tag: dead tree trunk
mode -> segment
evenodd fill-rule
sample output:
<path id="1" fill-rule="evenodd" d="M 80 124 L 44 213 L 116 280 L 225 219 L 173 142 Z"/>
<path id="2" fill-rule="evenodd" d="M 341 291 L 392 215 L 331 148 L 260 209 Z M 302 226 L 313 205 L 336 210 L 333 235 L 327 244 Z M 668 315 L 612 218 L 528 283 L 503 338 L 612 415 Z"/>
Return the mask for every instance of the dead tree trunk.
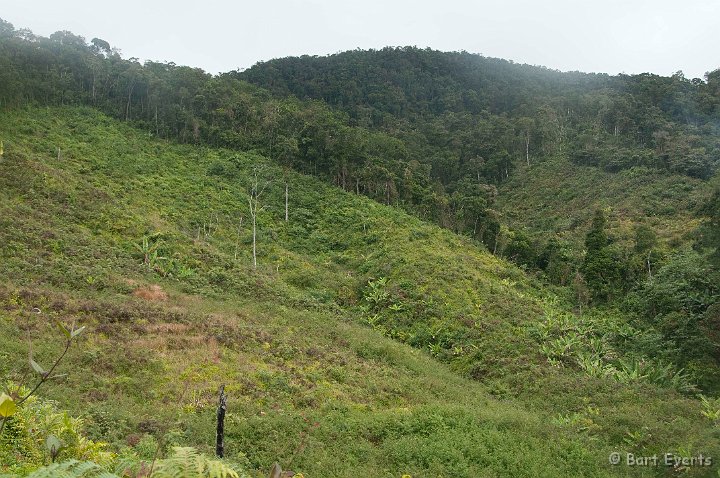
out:
<path id="1" fill-rule="evenodd" d="M 253 267 L 257 269 L 257 216 L 259 212 L 265 208 L 259 206 L 259 198 L 267 185 L 267 182 L 260 188 L 258 176 L 258 172 L 255 170 L 253 177 L 253 181 L 251 185 L 248 197 L 249 210 L 252 221 L 252 243 L 253 263 Z"/>
<path id="2" fill-rule="evenodd" d="M 529 167 L 530 165 L 529 152 L 530 136 L 529 131 L 526 135 L 525 141 L 526 143 L 526 156 L 527 166 Z"/>
<path id="3" fill-rule="evenodd" d="M 219 402 L 217 413 L 217 422 L 216 445 L 216 455 L 220 458 L 224 458 L 224 420 L 227 407 L 226 402 L 227 397 L 224 391 L 225 385 L 222 385 L 220 389 Z"/>
<path id="4" fill-rule="evenodd" d="M 253 263 L 253 267 L 257 269 L 257 264 L 256 243 L 256 210 L 251 212 L 253 224 L 252 222 L 252 247 Z M 251 211 L 253 206 L 251 205 Z"/>

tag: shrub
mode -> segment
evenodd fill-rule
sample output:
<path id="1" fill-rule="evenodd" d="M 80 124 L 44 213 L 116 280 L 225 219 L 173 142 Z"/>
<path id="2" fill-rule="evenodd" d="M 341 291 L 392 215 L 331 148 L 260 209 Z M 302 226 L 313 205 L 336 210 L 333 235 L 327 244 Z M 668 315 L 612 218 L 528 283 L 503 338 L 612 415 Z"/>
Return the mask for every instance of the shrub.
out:
<path id="1" fill-rule="evenodd" d="M 0 461 L 5 465 L 5 471 L 22 474 L 45 464 L 53 458 L 61 460 L 75 459 L 93 461 L 101 465 L 108 465 L 114 460 L 114 454 L 106 450 L 106 444 L 87 439 L 82 433 L 84 420 L 71 417 L 67 412 L 59 410 L 54 402 L 31 395 L 9 419 L 0 438 Z M 52 441 L 51 436 L 61 443 L 53 453 L 46 445 Z M 26 394 L 28 390 L 19 390 L 20 395 Z"/>

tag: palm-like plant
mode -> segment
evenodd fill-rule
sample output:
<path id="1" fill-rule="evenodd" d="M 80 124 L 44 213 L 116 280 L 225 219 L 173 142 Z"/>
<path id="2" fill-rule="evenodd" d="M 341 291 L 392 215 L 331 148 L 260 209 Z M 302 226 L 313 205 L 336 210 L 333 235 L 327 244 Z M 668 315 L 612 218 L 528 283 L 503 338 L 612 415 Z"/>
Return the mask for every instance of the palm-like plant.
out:
<path id="1" fill-rule="evenodd" d="M 155 236 L 144 236 L 140 244 L 134 244 L 134 247 L 143 255 L 143 265 L 150 270 L 154 269 L 159 260 L 165 259 L 162 257 L 158 257 L 158 250 L 161 244 L 161 241 L 153 242 Z"/>

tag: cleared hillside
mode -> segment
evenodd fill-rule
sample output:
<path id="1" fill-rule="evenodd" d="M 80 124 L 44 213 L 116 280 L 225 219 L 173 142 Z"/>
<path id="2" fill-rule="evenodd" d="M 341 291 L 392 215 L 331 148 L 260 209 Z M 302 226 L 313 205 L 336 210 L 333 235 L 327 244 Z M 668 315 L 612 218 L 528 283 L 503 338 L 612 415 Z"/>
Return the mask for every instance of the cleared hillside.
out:
<path id="1" fill-rule="evenodd" d="M 530 167 L 523 166 L 500 188 L 497 202 L 504 221 L 516 228 L 530 230 L 537 237 L 551 237 L 556 235 L 573 243 L 578 252 L 582 250 L 582 243 L 594 211 L 601 209 L 608 211 L 610 232 L 627 246 L 632 246 L 636 227 L 642 223 L 656 231 L 662 244 L 670 249 L 689 241 L 700 222 L 696 211 L 707 201 L 712 189 L 711 183 L 681 175 L 667 174 L 640 167 L 613 173 L 593 167 L 576 165 L 563 158 L 552 158 Z"/>
<path id="2" fill-rule="evenodd" d="M 138 447 L 154 436 L 165 445 L 184 444 L 207 449 L 213 441 L 216 389 L 225 382 L 229 395 L 228 456 L 254 470 L 267 470 L 274 460 L 310 476 L 625 476 L 655 476 L 656 469 L 609 466 L 608 453 L 623 450 L 644 454 L 692 451 L 720 457 L 720 439 L 694 396 L 642 379 L 592 375 L 575 362 L 573 352 L 553 366 L 542 344 L 565 337 L 555 324 L 569 319 L 573 329 L 603 322 L 607 332 L 593 337 L 620 355 L 645 336 L 631 328 L 621 340 L 612 335 L 624 318 L 610 311 L 579 319 L 567 312 L 562 300 L 517 269 L 461 237 L 363 197 L 341 191 L 318 180 L 283 170 L 257 154 L 174 144 L 152 138 L 88 108 L 48 108 L 5 112 L 0 120 L 0 136 L 5 146 L 0 166 L 0 337 L 3 346 L 0 375 L 11 378 L 22 376 L 31 339 L 36 360 L 44 363 L 62 346 L 50 318 L 89 326 L 88 333 L 61 368 L 68 377 L 41 390 L 42 395 L 85 420 L 86 433 L 116 449 L 129 444 Z M 262 193 L 259 197 L 257 270 L 252 265 L 248 192 L 256 173 Z M 289 222 L 284 221 L 285 178 L 289 186 Z M 3 463 L 19 460 L 5 449 Z M 689 471 L 701 477 L 707 470 L 694 468 Z"/>

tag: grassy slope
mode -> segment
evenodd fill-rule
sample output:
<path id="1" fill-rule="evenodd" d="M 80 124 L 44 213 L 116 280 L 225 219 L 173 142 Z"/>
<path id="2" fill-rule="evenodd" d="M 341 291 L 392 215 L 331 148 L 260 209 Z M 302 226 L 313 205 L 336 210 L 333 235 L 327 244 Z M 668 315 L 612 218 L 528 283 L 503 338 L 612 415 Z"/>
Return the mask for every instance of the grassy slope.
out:
<path id="1" fill-rule="evenodd" d="M 673 175 L 644 168 L 638 168 L 612 173 L 594 167 L 578 166 L 565 159 L 556 158 L 528 167 L 522 166 L 500 189 L 498 203 L 505 220 L 517 227 L 523 227 L 540 234 L 556 231 L 560 236 L 577 244 L 581 244 L 594 212 L 597 208 L 608 209 L 610 232 L 620 241 L 630 241 L 633 236 L 633 225 L 644 223 L 653 228 L 663 244 L 676 244 L 697 227 L 698 221 L 693 212 L 709 193 L 710 188 L 707 182 L 680 175 Z"/>
<path id="2" fill-rule="evenodd" d="M 7 150 L 0 166 L 0 281 L 0 336 L 4 344 L 0 372 L 5 376 L 27 353 L 26 337 L 34 340 L 37 356 L 46 359 L 58 343 L 44 339 L 50 335 L 49 315 L 90 325 L 92 333 L 70 358 L 68 381 L 47 388 L 44 393 L 72 412 L 86 416 L 90 434 L 118 443 L 137 432 L 170 433 L 173 441 L 198 445 L 211 443 L 214 395 L 220 383 L 227 383 L 230 395 L 228 442 L 231 457 L 243 451 L 254 467 L 265 468 L 276 459 L 311 476 L 558 476 L 640 475 L 654 470 L 611 468 L 606 462 L 609 451 L 618 449 L 649 453 L 686 449 L 718 456 L 719 438 L 701 419 L 697 402 L 656 387 L 618 384 L 547 366 L 524 327 L 542 317 L 541 297 L 548 293 L 512 266 L 490 256 L 463 239 L 371 201 L 342 192 L 310 178 L 291 174 L 291 222 L 282 222 L 282 172 L 255 155 L 162 143 L 88 109 L 49 109 L 3 114 L 0 129 Z M 261 198 L 267 207 L 260 217 L 259 269 L 251 269 L 246 191 L 251 167 L 262 166 L 262 176 L 274 180 Z M 161 233 L 161 253 L 193 273 L 177 280 L 143 269 L 135 246 L 148 233 Z M 386 277 L 394 312 L 378 323 L 360 309 L 368 280 Z M 170 294 L 167 301 L 150 302 L 132 298 L 132 291 L 148 284 L 159 284 Z M 442 365 L 425 351 L 437 343 L 433 353 L 452 365 Z M 383 334 L 417 345 L 422 352 L 386 338 Z M 480 381 L 460 378 L 459 371 Z"/>

